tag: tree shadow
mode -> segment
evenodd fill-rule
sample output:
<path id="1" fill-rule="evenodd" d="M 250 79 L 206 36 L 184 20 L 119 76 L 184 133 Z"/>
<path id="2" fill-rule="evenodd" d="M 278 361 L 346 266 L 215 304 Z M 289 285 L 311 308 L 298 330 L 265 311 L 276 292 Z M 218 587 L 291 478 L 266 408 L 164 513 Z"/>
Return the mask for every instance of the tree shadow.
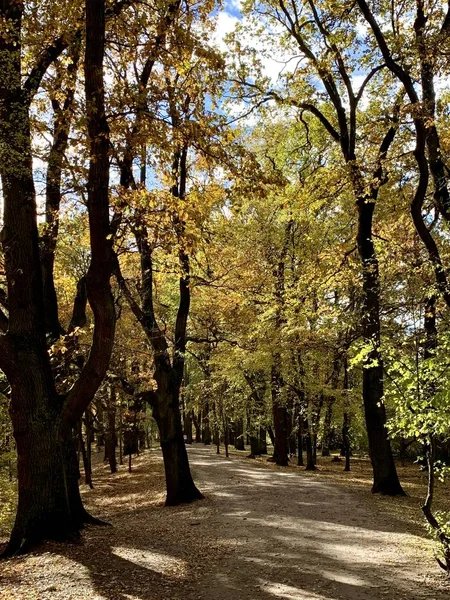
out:
<path id="1" fill-rule="evenodd" d="M 189 457 L 196 480 L 207 498 L 201 502 L 170 508 L 161 507 L 161 465 L 155 457 L 144 457 L 130 476 L 115 477 L 103 472 L 97 475 L 97 489 L 87 493 L 91 511 L 112 522 L 113 528 L 87 528 L 80 545 L 48 543 L 31 556 L 15 559 L 26 573 L 21 585 L 13 584 L 24 594 L 15 598 L 27 598 L 26 587 L 33 585 L 38 588 L 42 599 L 171 600 L 210 598 L 217 600 L 311 600 L 448 599 L 449 587 L 436 588 L 436 575 L 426 579 L 428 569 L 438 574 L 438 568 L 424 550 L 412 547 L 422 543 L 420 538 L 409 533 L 403 523 L 388 519 L 357 494 L 352 494 L 332 484 L 301 476 L 298 471 L 267 468 L 255 462 L 216 456 L 211 448 L 197 447 L 189 448 Z M 103 500 L 107 490 L 109 501 Z M 54 586 L 53 595 L 47 586 Z"/>

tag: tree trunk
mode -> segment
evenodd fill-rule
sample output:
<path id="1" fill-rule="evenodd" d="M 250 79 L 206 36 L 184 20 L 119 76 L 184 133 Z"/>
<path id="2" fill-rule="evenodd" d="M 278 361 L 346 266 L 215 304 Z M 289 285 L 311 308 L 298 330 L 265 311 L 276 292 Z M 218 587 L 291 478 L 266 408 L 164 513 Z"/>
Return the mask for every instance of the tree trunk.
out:
<path id="1" fill-rule="evenodd" d="M 305 436 L 306 444 L 306 466 L 305 470 L 312 471 L 316 470 L 314 458 L 313 439 L 309 425 L 308 420 L 304 418 L 303 427 L 306 432 L 306 438 Z"/>
<path id="2" fill-rule="evenodd" d="M 117 444 L 116 423 L 116 398 L 114 386 L 111 386 L 108 400 L 107 415 L 107 433 L 105 443 L 105 452 L 107 456 L 110 467 L 111 473 L 117 473 L 116 448 Z"/>
<path id="3" fill-rule="evenodd" d="M 225 455 L 228 459 L 229 455 L 229 448 L 230 438 L 229 440 L 230 429 L 228 419 L 228 418 L 222 411 L 223 418 L 224 440 L 225 451 Z"/>
<path id="4" fill-rule="evenodd" d="M 86 442 L 86 457 L 85 480 L 86 484 L 93 487 L 92 482 L 92 445 L 94 438 L 93 417 L 91 407 L 85 410 L 85 420 Z"/>
<path id="5" fill-rule="evenodd" d="M 260 453 L 263 454 L 267 454 L 267 429 L 262 426 L 260 426 L 259 431 L 259 437 Z"/>
<path id="6" fill-rule="evenodd" d="M 304 466 L 303 453 L 303 432 L 301 411 L 299 410 L 298 414 L 297 445 L 297 466 Z"/>
<path id="7" fill-rule="evenodd" d="M 330 456 L 330 444 L 331 428 L 334 397 L 328 397 L 327 401 L 324 422 L 324 427 L 322 443 L 322 456 L 326 457 Z"/>
<path id="8" fill-rule="evenodd" d="M 212 440 L 211 435 L 210 421 L 210 417 L 209 413 L 210 411 L 209 404 L 210 403 L 206 402 L 203 409 L 202 414 L 202 440 L 205 445 L 210 445 Z"/>
<path id="9" fill-rule="evenodd" d="M 122 404 L 123 398 L 121 395 L 121 400 L 119 404 L 119 441 L 118 439 L 119 447 L 119 464 L 123 466 L 123 417 Z"/>
<path id="10" fill-rule="evenodd" d="M 383 364 L 380 349 L 380 309 L 379 304 L 380 288 L 378 262 L 372 237 L 372 223 L 374 208 L 374 199 L 369 198 L 365 195 L 357 201 L 359 215 L 357 241 L 360 258 L 362 263 L 363 279 L 363 311 L 362 320 L 364 341 L 368 348 L 368 353 L 363 369 L 363 397 L 366 425 L 368 436 L 370 457 L 373 469 L 373 483 L 372 492 L 390 495 L 404 495 L 397 473 L 386 428 L 386 414 L 383 399 Z"/>
<path id="11" fill-rule="evenodd" d="M 13 414 L 17 452 L 18 492 L 19 500 L 15 522 L 8 546 L 5 551 L 5 556 L 25 552 L 33 545 L 46 539 L 65 540 L 78 537 L 80 528 L 87 522 L 94 521 L 84 509 L 79 492 L 78 481 L 79 472 L 76 452 L 70 428 L 62 429 L 60 417 L 60 399 L 54 395 L 48 399 L 51 406 L 37 418 L 31 418 L 31 414 L 26 414 L 30 407 L 27 399 L 36 397 L 28 377 L 24 377 L 23 384 L 15 383 L 12 388 L 15 404 L 18 400 L 24 409 L 20 414 Z"/>
<path id="12" fill-rule="evenodd" d="M 237 451 L 238 450 L 245 451 L 244 434 L 244 428 L 243 419 L 241 418 L 236 421 L 235 426 L 235 436 L 234 445 Z"/>
<path id="13" fill-rule="evenodd" d="M 195 430 L 195 442 L 197 443 L 201 443 L 202 439 L 201 432 L 201 412 L 196 416 L 194 410 L 192 414 L 193 416 L 193 422 Z"/>
<path id="14" fill-rule="evenodd" d="M 288 418 L 288 437 L 289 453 L 291 456 L 295 456 L 297 451 L 296 442 L 296 438 L 294 428 L 294 418 L 293 403 L 291 403 L 291 406 L 287 416 Z"/>
<path id="15" fill-rule="evenodd" d="M 107 368 L 113 345 L 115 318 L 114 304 L 110 286 L 112 244 L 109 240 L 109 144 L 107 123 L 104 114 L 103 62 L 105 22 L 105 0 L 86 0 L 86 100 L 91 157 L 88 180 L 88 211 L 90 231 L 91 260 L 88 275 L 89 300 L 95 320 L 91 351 L 79 377 L 64 399 L 57 395 L 46 345 L 44 295 L 38 243 L 37 211 L 33 175 L 29 110 L 31 102 L 52 60 L 56 60 L 64 48 L 44 51 L 44 56 L 54 56 L 49 64 L 41 63 L 22 88 L 21 70 L 22 2 L 0 2 L 0 19 L 8 24 L 8 36 L 0 37 L 0 158 L 4 212 L 3 227 L 1 239 L 8 290 L 9 321 L 7 334 L 0 336 L 0 364 L 11 385 L 11 414 L 18 455 L 18 504 L 15 524 L 5 554 L 9 555 L 22 551 L 32 543 L 49 538 L 65 539 L 77 535 L 82 524 L 90 519 L 82 505 L 78 487 L 78 462 L 72 438 L 72 431 L 100 385 Z"/>
<path id="16" fill-rule="evenodd" d="M 349 417 L 347 412 L 344 412 L 343 426 L 342 431 L 343 442 L 343 446 L 345 458 L 345 466 L 344 471 L 350 471 L 350 448 L 349 425 Z"/>
<path id="17" fill-rule="evenodd" d="M 185 412 L 185 417 L 184 426 L 186 437 L 186 444 L 192 444 L 193 442 L 193 427 L 192 414 L 193 412 L 194 411 L 190 410 Z"/>
<path id="18" fill-rule="evenodd" d="M 281 397 L 282 381 L 278 366 L 280 359 L 279 355 L 274 355 L 273 360 L 271 379 L 272 403 L 275 438 L 274 458 L 276 463 L 281 466 L 287 466 L 289 461 L 288 452 L 287 427 L 287 409 L 282 403 Z"/>
<path id="19" fill-rule="evenodd" d="M 85 484 L 89 486 L 93 490 L 92 475 L 91 468 L 91 464 L 88 458 L 88 454 L 86 448 L 83 437 L 82 426 L 82 422 L 80 419 L 79 426 L 79 446 L 81 451 L 83 464 L 83 468 L 85 476 Z"/>
<path id="20" fill-rule="evenodd" d="M 151 396 L 151 403 L 153 410 L 153 415 L 159 428 L 161 449 L 163 454 L 166 480 L 166 506 L 173 506 L 194 501 L 204 497 L 195 485 L 191 474 L 183 435 L 181 417 L 179 406 L 179 392 L 172 386 L 170 371 L 163 372 L 159 369 L 155 376 L 158 383 L 158 391 Z"/>

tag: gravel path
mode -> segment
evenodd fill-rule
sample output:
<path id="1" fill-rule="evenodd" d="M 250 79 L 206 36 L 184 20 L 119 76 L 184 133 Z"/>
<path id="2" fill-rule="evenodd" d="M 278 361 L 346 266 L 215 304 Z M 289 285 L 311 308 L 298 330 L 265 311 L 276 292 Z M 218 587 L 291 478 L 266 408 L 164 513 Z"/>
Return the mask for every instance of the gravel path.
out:
<path id="1" fill-rule="evenodd" d="M 112 477 L 101 464 L 95 474 L 96 489 L 84 494 L 93 514 L 109 519 L 113 528 L 87 528 L 81 544 L 46 544 L 33 554 L 0 563 L 0 600 L 298 600 L 423 600 L 449 600 L 450 588 L 430 554 L 430 544 L 423 538 L 408 532 L 403 524 L 379 512 L 365 497 L 320 479 L 302 476 L 301 471 L 260 464 L 250 460 L 217 456 L 212 448 L 194 445 L 188 452 L 195 478 L 207 498 L 200 502 L 170 509 L 161 507 L 163 483 L 162 462 L 158 452 L 147 452 L 137 460 L 132 475 L 124 469 Z"/>
<path id="2" fill-rule="evenodd" d="M 223 507 L 215 526 L 216 534 L 234 541 L 237 549 L 224 560 L 201 582 L 201 595 L 207 598 L 207 590 L 214 590 L 214 600 L 245 600 L 282 598 L 288 600 L 338 600 L 419 599 L 448 600 L 450 592 L 430 554 L 430 546 L 424 539 L 406 532 L 401 523 L 395 522 L 367 504 L 366 499 L 328 482 L 320 482 L 320 473 L 316 479 L 303 477 L 299 471 L 266 468 L 251 461 L 227 460 L 194 449 L 190 460 L 203 483 L 203 490 L 217 498 Z"/>

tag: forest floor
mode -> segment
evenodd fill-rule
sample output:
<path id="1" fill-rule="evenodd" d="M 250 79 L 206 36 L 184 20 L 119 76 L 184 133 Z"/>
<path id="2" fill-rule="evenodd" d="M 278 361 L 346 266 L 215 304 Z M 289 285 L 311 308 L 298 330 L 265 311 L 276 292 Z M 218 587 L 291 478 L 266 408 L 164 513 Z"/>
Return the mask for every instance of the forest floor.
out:
<path id="1" fill-rule="evenodd" d="M 423 475 L 416 466 L 398 467 L 409 497 L 394 499 L 372 496 L 370 492 L 370 466 L 367 460 L 354 460 L 351 473 L 343 473 L 343 464 L 321 458 L 319 471 L 312 473 L 293 467 L 283 469 L 262 460 L 247 460 L 245 453 L 234 452 L 229 459 L 215 453 L 215 448 L 194 444 L 188 452 L 195 479 L 207 498 L 194 504 L 171 508 L 164 508 L 164 479 L 160 451 L 147 451 L 134 460 L 131 475 L 123 465 L 114 476 L 99 461 L 94 470 L 95 490 L 83 490 L 86 503 L 93 514 L 111 522 L 113 527 L 88 527 L 78 544 L 48 543 L 31 554 L 0 562 L 0 600 L 7 600 L 298 600 L 449 600 L 450 584 L 433 559 L 432 546 L 419 522 Z"/>

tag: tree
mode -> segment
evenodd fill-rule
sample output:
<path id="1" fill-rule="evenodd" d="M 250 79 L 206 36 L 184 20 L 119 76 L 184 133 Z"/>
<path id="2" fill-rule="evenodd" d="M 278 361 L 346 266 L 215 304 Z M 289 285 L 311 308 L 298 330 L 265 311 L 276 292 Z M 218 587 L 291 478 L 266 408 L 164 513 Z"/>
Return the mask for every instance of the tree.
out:
<path id="1" fill-rule="evenodd" d="M 88 210 L 90 226 L 91 260 L 87 278 L 88 299 L 95 316 L 95 325 L 90 355 L 72 390 L 64 398 L 57 393 L 46 344 L 44 297 L 38 241 L 37 216 L 31 153 L 30 104 L 47 69 L 68 45 L 64 37 L 56 39 L 42 54 L 22 86 L 22 35 L 23 3 L 2 2 L 0 9 L 3 23 L 8 23 L 8 35 L 4 30 L 0 42 L 0 59 L 2 70 L 0 80 L 1 162 L 1 174 L 4 198 L 4 224 L 2 240 L 8 289 L 8 329 L 0 338 L 2 350 L 1 365 L 11 386 L 11 413 L 18 457 L 18 478 L 19 500 L 15 524 L 5 554 L 10 555 L 24 550 L 32 543 L 48 538 L 65 539 L 77 535 L 82 524 L 92 520 L 82 505 L 78 489 L 76 457 L 72 442 L 71 431 L 89 404 L 106 371 L 113 345 L 115 316 L 109 281 L 112 267 L 112 247 L 110 237 L 108 190 L 109 167 L 108 152 L 108 128 L 104 113 L 103 62 L 105 31 L 105 4 L 86 0 L 86 52 L 85 56 L 86 94 L 91 153 L 88 187 Z"/>
<path id="2" fill-rule="evenodd" d="M 345 18 L 345 8 L 312 1 L 303 4 L 280 1 L 264 3 L 262 9 L 255 7 L 255 12 L 263 15 L 270 25 L 281 25 L 286 45 L 295 45 L 308 66 L 286 76 L 284 89 L 269 88 L 243 79 L 242 84 L 252 90 L 256 90 L 279 103 L 298 110 L 300 117 L 306 112 L 317 118 L 327 133 L 339 146 L 346 167 L 348 180 L 354 195 L 358 217 L 357 246 L 361 262 L 363 289 L 362 329 L 367 351 L 364 361 L 363 380 L 363 394 L 370 453 L 374 474 L 373 491 L 394 495 L 403 493 L 397 474 L 386 430 L 386 416 L 383 401 L 383 364 L 380 349 L 380 298 L 379 265 L 373 238 L 373 215 L 380 188 L 386 179 L 385 163 L 387 154 L 396 134 L 399 108 L 395 104 L 388 119 L 389 125 L 380 135 L 380 141 L 370 161 L 364 161 L 362 152 L 358 145 L 359 121 L 370 116 L 359 108 L 366 86 L 382 68 L 382 64 L 377 65 L 367 73 L 361 86 L 357 91 L 352 81 L 355 61 L 348 48 L 359 57 L 361 53 L 361 44 L 356 35 L 353 23 Z M 324 94 L 312 86 L 309 78 L 312 72 L 319 78 Z"/>

